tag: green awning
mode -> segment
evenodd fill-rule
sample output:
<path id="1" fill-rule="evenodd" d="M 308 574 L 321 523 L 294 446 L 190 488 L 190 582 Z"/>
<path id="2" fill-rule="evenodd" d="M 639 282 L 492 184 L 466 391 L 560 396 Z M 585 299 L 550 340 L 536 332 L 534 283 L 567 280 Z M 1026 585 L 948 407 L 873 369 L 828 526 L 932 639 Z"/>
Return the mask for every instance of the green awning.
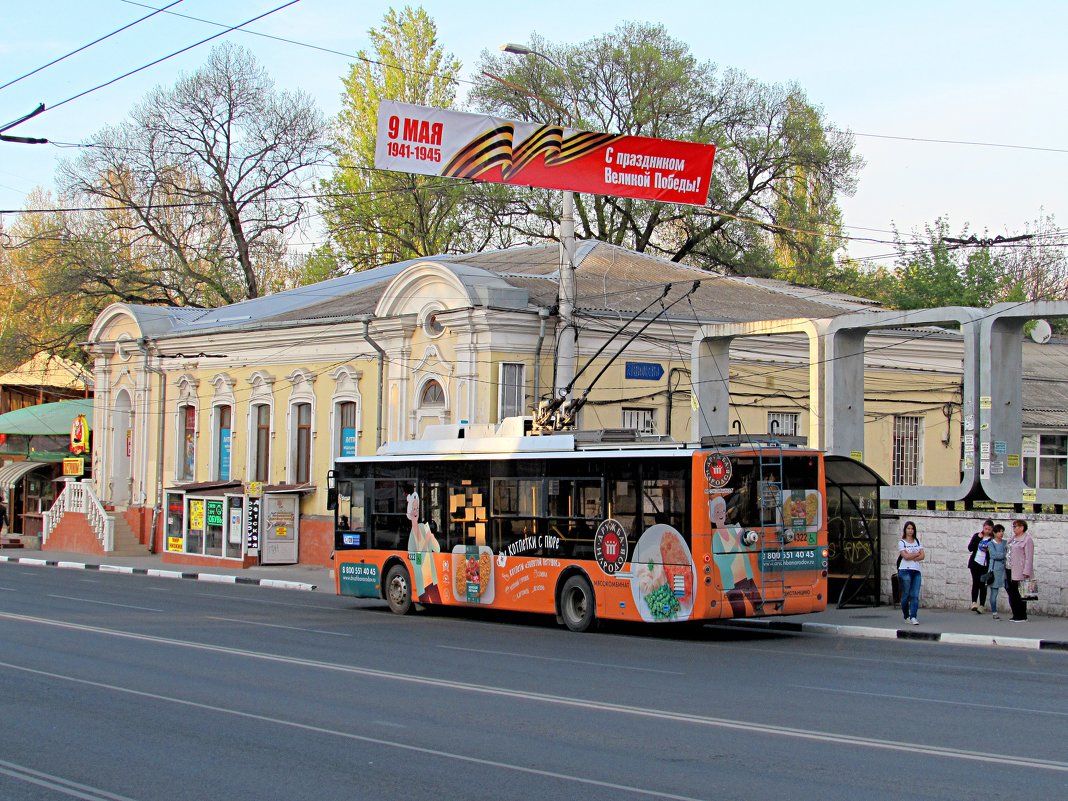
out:
<path id="1" fill-rule="evenodd" d="M 76 399 L 32 406 L 0 415 L 0 433 L 11 435 L 28 435 L 69 436 L 73 422 L 78 415 L 84 415 L 91 431 L 93 427 L 93 399 Z"/>

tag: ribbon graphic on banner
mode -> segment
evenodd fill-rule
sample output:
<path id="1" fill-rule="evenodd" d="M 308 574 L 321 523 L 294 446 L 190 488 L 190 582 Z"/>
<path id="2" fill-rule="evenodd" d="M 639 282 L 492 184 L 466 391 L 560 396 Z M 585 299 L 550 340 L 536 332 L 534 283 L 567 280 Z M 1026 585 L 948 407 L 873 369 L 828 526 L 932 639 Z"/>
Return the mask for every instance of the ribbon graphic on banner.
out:
<path id="1" fill-rule="evenodd" d="M 530 123 L 385 101 L 379 107 L 375 160 L 376 168 L 413 173 L 698 205 L 706 203 L 715 151 L 715 145 L 568 129 L 558 125 Z"/>

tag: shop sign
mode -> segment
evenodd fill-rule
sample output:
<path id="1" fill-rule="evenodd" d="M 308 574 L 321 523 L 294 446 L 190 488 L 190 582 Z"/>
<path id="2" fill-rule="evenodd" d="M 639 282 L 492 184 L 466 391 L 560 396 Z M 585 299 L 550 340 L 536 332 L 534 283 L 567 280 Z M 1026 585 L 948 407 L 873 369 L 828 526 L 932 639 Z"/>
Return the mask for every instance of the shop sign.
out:
<path id="1" fill-rule="evenodd" d="M 63 458 L 63 475 L 66 476 L 76 477 L 84 475 L 84 458 L 78 457 L 72 458 Z"/>
<path id="2" fill-rule="evenodd" d="M 259 543 L 259 521 L 260 501 L 258 497 L 250 497 L 248 504 L 246 516 L 246 547 L 248 551 L 252 552 L 258 549 Z"/>
<path id="3" fill-rule="evenodd" d="M 181 552 L 183 548 L 183 538 L 180 536 L 168 536 L 166 548 L 168 552 Z"/>
<path id="4" fill-rule="evenodd" d="M 257 482 L 248 482 L 247 486 L 246 493 L 249 498 L 260 498 L 263 493 L 263 482 L 255 481 Z"/>
<path id="5" fill-rule="evenodd" d="M 208 500 L 205 505 L 206 517 L 206 522 L 208 526 L 222 527 L 223 523 L 223 500 Z"/>
<path id="6" fill-rule="evenodd" d="M 193 499 L 189 501 L 189 529 L 195 531 L 204 531 L 205 514 L 204 501 L 199 499 Z"/>

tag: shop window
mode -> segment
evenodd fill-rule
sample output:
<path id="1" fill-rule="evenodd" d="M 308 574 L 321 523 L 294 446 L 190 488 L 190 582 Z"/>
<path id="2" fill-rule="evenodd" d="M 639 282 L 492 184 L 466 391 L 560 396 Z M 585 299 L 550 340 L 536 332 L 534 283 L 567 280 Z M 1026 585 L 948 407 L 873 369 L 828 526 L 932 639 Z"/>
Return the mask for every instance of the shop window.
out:
<path id="1" fill-rule="evenodd" d="M 294 429 L 291 440 L 294 448 L 294 465 L 293 480 L 297 483 L 308 483 L 310 475 L 312 419 L 310 403 L 297 403 L 292 406 L 292 417 Z"/>
<path id="2" fill-rule="evenodd" d="M 193 481 L 195 477 L 196 410 L 195 406 L 183 405 L 178 408 L 179 427 L 179 446 L 177 450 L 178 457 L 176 468 L 177 479 L 181 481 Z"/>

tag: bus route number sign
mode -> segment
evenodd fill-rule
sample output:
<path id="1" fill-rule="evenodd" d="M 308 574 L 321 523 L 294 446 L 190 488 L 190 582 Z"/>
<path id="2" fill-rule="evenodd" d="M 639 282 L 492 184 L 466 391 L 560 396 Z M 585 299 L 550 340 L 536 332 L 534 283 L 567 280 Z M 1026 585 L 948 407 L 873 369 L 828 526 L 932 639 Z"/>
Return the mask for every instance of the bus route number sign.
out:
<path id="1" fill-rule="evenodd" d="M 629 549 L 626 532 L 622 525 L 614 519 L 606 519 L 599 524 L 594 536 L 594 556 L 601 570 L 608 575 L 613 575 L 621 570 L 627 562 Z"/>
<path id="2" fill-rule="evenodd" d="M 709 485 L 714 488 L 721 488 L 727 485 L 731 479 L 733 471 L 732 465 L 730 459 L 725 455 L 718 453 L 712 453 L 707 456 L 705 462 L 705 471 L 706 479 Z"/>

